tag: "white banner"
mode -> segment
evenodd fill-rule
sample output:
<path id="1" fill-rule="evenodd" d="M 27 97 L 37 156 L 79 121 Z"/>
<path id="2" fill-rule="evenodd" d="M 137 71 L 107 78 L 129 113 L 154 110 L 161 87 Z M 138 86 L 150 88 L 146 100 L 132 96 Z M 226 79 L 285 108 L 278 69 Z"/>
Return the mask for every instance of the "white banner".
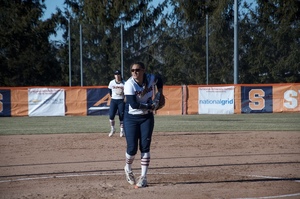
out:
<path id="1" fill-rule="evenodd" d="M 198 113 L 201 114 L 234 114 L 234 86 L 230 86 L 228 87 L 200 87 L 198 90 Z"/>
<path id="2" fill-rule="evenodd" d="M 30 88 L 32 89 L 28 89 L 28 115 L 31 116 L 65 116 L 65 93 L 63 89 L 43 88 Z"/>

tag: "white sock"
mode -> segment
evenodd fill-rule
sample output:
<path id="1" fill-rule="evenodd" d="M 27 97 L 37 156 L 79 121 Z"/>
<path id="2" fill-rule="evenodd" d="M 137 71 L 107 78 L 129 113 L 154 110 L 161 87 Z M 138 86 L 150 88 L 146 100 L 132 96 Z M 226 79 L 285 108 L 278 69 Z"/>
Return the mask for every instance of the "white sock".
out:
<path id="1" fill-rule="evenodd" d="M 148 169 L 150 161 L 150 152 L 146 153 L 142 153 L 141 156 L 141 176 L 146 176 L 147 174 Z"/>
<path id="2" fill-rule="evenodd" d="M 135 156 L 130 156 L 132 155 L 127 154 L 127 151 L 125 155 L 126 155 L 126 163 L 125 167 L 127 171 L 131 171 L 132 169 L 132 164 L 134 160 Z"/>

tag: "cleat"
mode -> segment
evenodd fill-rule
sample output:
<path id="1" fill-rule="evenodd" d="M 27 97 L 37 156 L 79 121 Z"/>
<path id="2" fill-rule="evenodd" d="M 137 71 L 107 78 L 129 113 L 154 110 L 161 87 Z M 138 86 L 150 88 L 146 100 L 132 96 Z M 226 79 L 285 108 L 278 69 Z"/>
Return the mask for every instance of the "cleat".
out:
<path id="1" fill-rule="evenodd" d="M 111 127 L 111 130 L 108 136 L 111 137 L 115 132 L 116 131 L 114 127 Z"/>
<path id="2" fill-rule="evenodd" d="M 130 172 L 126 170 L 126 167 L 124 167 L 124 170 L 126 175 L 126 179 L 129 184 L 134 185 L 135 183 L 135 179 L 132 171 L 130 171 Z"/>
<path id="3" fill-rule="evenodd" d="M 147 180 L 146 176 L 140 176 L 136 185 L 135 188 L 140 188 L 147 187 Z"/>

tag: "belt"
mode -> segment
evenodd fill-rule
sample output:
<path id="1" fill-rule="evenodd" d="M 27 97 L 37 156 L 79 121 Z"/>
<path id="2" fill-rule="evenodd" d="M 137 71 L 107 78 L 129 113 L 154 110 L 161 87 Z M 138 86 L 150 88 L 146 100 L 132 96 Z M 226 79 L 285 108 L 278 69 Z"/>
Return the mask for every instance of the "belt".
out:
<path id="1" fill-rule="evenodd" d="M 141 115 L 146 115 L 154 112 L 151 110 L 147 110 L 149 111 L 144 111 L 143 113 L 139 114 L 129 114 L 132 115 L 136 116 Z"/>

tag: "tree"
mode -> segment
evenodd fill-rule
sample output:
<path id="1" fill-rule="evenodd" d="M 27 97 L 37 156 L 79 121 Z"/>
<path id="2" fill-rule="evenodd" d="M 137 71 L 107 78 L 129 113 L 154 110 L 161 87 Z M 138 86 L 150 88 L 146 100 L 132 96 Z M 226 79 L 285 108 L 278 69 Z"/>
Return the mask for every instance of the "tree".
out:
<path id="1" fill-rule="evenodd" d="M 83 51 L 84 85 L 106 85 L 112 78 L 113 71 L 121 68 L 121 32 L 121 25 L 124 26 L 124 46 L 125 68 L 124 73 L 125 80 L 130 74 L 128 69 L 130 63 L 134 60 L 140 60 L 149 63 L 149 55 L 148 50 L 151 45 L 152 36 L 154 33 L 155 20 L 162 14 L 157 10 L 162 8 L 151 8 L 149 4 L 152 1 L 146 0 L 135 0 L 121 1 L 117 0 L 105 1 L 88 0 L 70 1 L 66 0 L 66 4 L 71 7 L 74 14 L 72 19 L 76 25 L 82 24 L 83 44 Z M 77 36 L 73 35 L 74 42 L 73 43 L 72 55 L 76 52 L 76 56 L 78 55 L 79 43 L 79 37 L 76 32 Z M 153 10 L 149 13 L 148 8 Z"/>
<path id="2" fill-rule="evenodd" d="M 233 79 L 234 75 L 233 71 L 234 43 L 234 25 L 234 18 L 233 1 L 222 1 L 222 3 L 218 3 L 218 1 L 213 1 L 211 7 L 212 5 L 212 11 L 211 15 L 210 28 L 211 32 L 209 41 L 210 41 L 209 45 L 210 55 L 210 61 L 209 70 L 211 74 L 209 84 L 231 84 L 235 81 Z"/>
<path id="3" fill-rule="evenodd" d="M 233 1 L 163 0 L 155 7 L 151 4 L 152 0 L 109 0 L 105 1 L 89 0 L 65 0 L 65 11 L 58 10 L 48 19 L 42 22 L 41 17 L 45 8 L 44 0 L 19 0 L 15 1 L 1 1 L 0 14 L 0 86 L 68 85 L 69 73 L 69 41 L 71 41 L 71 64 L 72 86 L 78 86 L 81 82 L 80 47 L 80 34 L 79 27 L 82 26 L 83 85 L 87 86 L 98 85 L 106 85 L 111 79 L 114 70 L 121 69 L 121 36 L 123 36 L 124 74 L 124 79 L 130 77 L 129 66 L 134 61 L 143 61 L 147 67 L 147 72 L 160 74 L 167 85 L 189 84 L 206 84 L 206 28 L 205 17 L 209 15 L 209 84 L 233 84 L 233 58 L 234 18 Z M 294 1 L 274 0 L 270 1 L 257 0 L 252 6 L 245 1 L 240 10 L 239 15 L 239 83 L 265 83 L 300 82 L 300 50 L 299 31 L 300 1 Z M 49 40 L 49 36 L 56 33 L 57 28 L 64 29 L 63 40 L 60 44 Z M 70 25 L 71 33 L 70 39 L 67 32 Z M 163 12 L 168 7 L 171 12 Z M 120 34 L 121 27 L 123 27 L 123 35 Z"/>
<path id="4" fill-rule="evenodd" d="M 166 51 L 164 52 L 170 62 L 165 63 L 168 68 L 168 74 L 166 77 L 177 84 L 204 84 L 206 81 L 206 44 L 206 15 L 208 15 L 210 19 L 210 53 L 212 58 L 209 59 L 210 65 L 210 83 L 231 83 L 233 80 L 233 66 L 232 62 L 233 52 L 233 18 L 232 5 L 231 1 L 199 1 L 193 0 L 189 1 L 177 0 L 172 0 L 171 4 L 174 8 L 172 13 L 169 17 L 171 22 L 170 28 L 166 27 L 167 32 L 170 36 L 170 40 L 175 43 L 167 42 L 174 47 L 170 50 L 168 46 L 165 47 Z M 227 50 L 232 47 L 232 51 Z"/>
<path id="5" fill-rule="evenodd" d="M 300 59 L 300 43 L 299 38 L 300 22 L 299 18 L 300 10 L 300 1 L 286 1 L 282 0 L 278 1 L 269 1 L 257 0 L 257 7 L 249 12 L 249 16 L 247 16 L 243 22 L 243 24 L 248 24 L 249 31 L 245 37 L 247 41 L 247 48 L 244 48 L 245 52 L 244 63 L 249 63 L 245 75 L 252 78 L 247 78 L 245 83 L 273 83 L 296 82 L 300 81 L 299 67 Z"/>
<path id="6" fill-rule="evenodd" d="M 5 86 L 21 86 L 44 85 L 60 85 L 61 78 L 60 74 L 61 72 L 55 56 L 54 50 L 49 43 L 48 39 L 51 34 L 55 33 L 55 28 L 56 24 L 54 20 L 50 19 L 44 22 L 40 19 L 43 13 L 45 6 L 42 0 L 42 5 L 39 1 L 29 0 L 19 0 L 15 1 L 2 1 L 0 8 L 1 17 L 0 22 L 0 47 L 1 51 L 0 58 L 1 65 L 0 70 L 0 85 Z"/>

